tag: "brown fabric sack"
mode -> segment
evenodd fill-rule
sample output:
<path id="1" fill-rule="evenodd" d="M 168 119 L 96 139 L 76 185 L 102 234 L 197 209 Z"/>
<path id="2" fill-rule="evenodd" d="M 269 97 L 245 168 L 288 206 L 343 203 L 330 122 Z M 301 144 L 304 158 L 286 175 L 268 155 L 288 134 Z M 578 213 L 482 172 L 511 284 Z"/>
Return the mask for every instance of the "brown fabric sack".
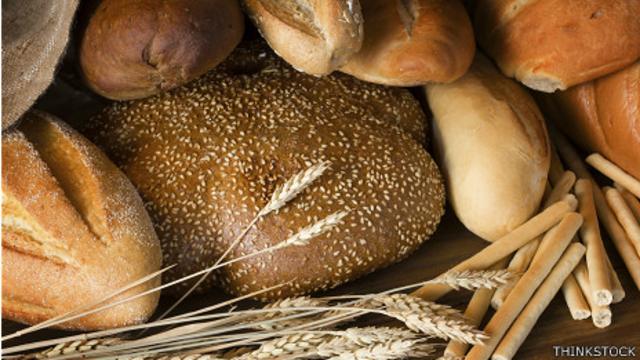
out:
<path id="1" fill-rule="evenodd" d="M 69 34 L 74 14 L 78 5 L 78 0 L 3 0 L 2 5 L 2 129 L 9 127 L 28 109 L 52 81 L 56 67 L 69 39 Z"/>

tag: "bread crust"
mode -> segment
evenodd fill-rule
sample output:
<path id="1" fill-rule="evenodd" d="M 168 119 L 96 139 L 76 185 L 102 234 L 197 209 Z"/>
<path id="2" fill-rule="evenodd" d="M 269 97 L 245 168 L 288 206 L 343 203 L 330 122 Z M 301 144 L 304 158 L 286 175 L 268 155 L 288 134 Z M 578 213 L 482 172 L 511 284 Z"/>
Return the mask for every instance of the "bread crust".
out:
<path id="1" fill-rule="evenodd" d="M 434 116 L 432 123 L 433 128 L 435 152 L 447 181 L 450 202 L 462 223 L 471 231 L 486 240 L 495 241 L 527 220 L 537 212 L 543 195 L 550 163 L 550 147 L 544 120 L 533 98 L 517 83 L 501 75 L 488 59 L 479 54 L 468 72 L 457 81 L 449 84 L 432 84 L 426 86 L 427 99 Z"/>
<path id="2" fill-rule="evenodd" d="M 237 0 L 103 0 L 90 19 L 80 44 L 80 63 L 84 79 L 92 90 L 105 97 L 116 100 L 143 98 L 181 85 L 198 77 L 219 64 L 235 47 L 241 40 L 244 29 L 244 18 Z"/>
<path id="3" fill-rule="evenodd" d="M 208 278 L 201 290 L 208 290 L 218 282 L 233 294 L 243 294 L 283 283 L 281 288 L 261 295 L 261 299 L 274 299 L 333 287 L 404 258 L 432 234 L 444 210 L 444 188 L 437 167 L 417 140 L 424 139 L 424 116 L 417 102 L 407 90 L 366 84 L 342 73 L 318 78 L 295 71 L 263 46 L 236 49 L 227 61 L 203 78 L 179 90 L 142 101 L 115 104 L 87 123 L 86 133 L 106 150 L 129 176 L 141 192 L 163 244 L 165 263 L 178 265 L 166 274 L 169 280 L 198 270 L 213 263 L 268 201 L 276 187 L 297 173 L 323 160 L 331 161 L 331 167 L 304 192 L 281 210 L 259 221 L 229 257 L 233 258 L 252 253 L 283 241 L 301 229 L 338 211 L 350 210 L 343 224 L 301 246 L 295 246 L 252 258 L 222 269 L 217 280 Z M 171 120 L 172 113 L 183 114 L 178 121 Z"/>
<path id="4" fill-rule="evenodd" d="M 364 41 L 362 47 L 340 70 L 363 80 L 385 85 L 398 86 L 410 86 L 423 85 L 430 82 L 451 82 L 463 75 L 471 64 L 475 51 L 475 42 L 471 23 L 463 6 L 458 0 L 369 0 L 362 3 L 364 20 Z"/>
<path id="5" fill-rule="evenodd" d="M 538 99 L 545 113 L 574 141 L 583 149 L 590 152 L 598 152 L 640 180 L 640 120 L 640 61 L 616 73 L 553 94 L 540 94 Z"/>
<path id="6" fill-rule="evenodd" d="M 41 112 L 29 112 L 19 128 L 3 136 L 2 169 L 3 208 L 2 241 L 3 250 L 2 277 L 3 317 L 30 324 L 34 324 L 93 303 L 107 295 L 160 268 L 161 258 L 159 243 L 140 198 L 130 182 L 96 147 L 61 121 Z M 155 293 L 95 314 L 65 323 L 58 327 L 69 329 L 95 329 L 115 327 L 142 322 L 150 316 L 156 307 L 159 295 Z M 144 291 L 160 283 L 159 277 L 126 292 L 113 299 L 118 299 Z"/>
<path id="7" fill-rule="evenodd" d="M 244 6 L 248 14 L 262 35 L 277 54 L 298 70 L 317 76 L 329 74 L 343 65 L 361 48 L 363 39 L 363 22 L 359 0 L 243 0 Z"/>
<path id="8" fill-rule="evenodd" d="M 640 2 L 632 0 L 477 0 L 474 21 L 478 41 L 483 49 L 495 60 L 504 74 L 515 78 L 532 89 L 547 92 L 564 89 L 619 70 L 635 62 L 640 56 Z"/>

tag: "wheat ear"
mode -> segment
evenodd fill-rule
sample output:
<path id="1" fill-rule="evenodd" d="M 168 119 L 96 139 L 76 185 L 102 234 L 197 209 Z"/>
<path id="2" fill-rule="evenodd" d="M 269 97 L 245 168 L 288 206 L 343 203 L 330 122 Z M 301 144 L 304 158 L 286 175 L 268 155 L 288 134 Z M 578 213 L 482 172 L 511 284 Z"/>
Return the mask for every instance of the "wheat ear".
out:
<path id="1" fill-rule="evenodd" d="M 312 239 L 323 234 L 342 222 L 342 220 L 350 211 L 338 211 L 311 225 L 303 228 L 286 240 L 281 242 L 274 247 L 276 249 L 289 246 L 302 246 L 307 244 Z"/>
<path id="2" fill-rule="evenodd" d="M 445 284 L 456 290 L 463 288 L 470 290 L 475 290 L 483 288 L 493 289 L 505 284 L 513 278 L 514 274 L 506 269 L 498 269 L 496 270 L 487 270 L 473 271 L 469 270 L 459 271 L 449 271 L 433 280 L 435 282 Z"/>

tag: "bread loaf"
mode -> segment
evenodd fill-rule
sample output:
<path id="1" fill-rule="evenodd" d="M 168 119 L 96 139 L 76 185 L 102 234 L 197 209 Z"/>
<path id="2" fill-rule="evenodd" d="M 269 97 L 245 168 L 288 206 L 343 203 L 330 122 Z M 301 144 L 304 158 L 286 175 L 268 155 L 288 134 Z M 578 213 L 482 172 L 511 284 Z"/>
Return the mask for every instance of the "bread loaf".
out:
<path id="1" fill-rule="evenodd" d="M 365 81 L 394 86 L 412 86 L 421 85 L 431 82 L 451 82 L 464 74 L 472 62 L 475 51 L 475 43 L 471 23 L 463 6 L 458 0 L 369 0 L 361 2 L 364 19 L 364 41 L 362 47 L 340 70 Z"/>
<path id="2" fill-rule="evenodd" d="M 44 113 L 30 112 L 17 130 L 4 134 L 2 142 L 2 314 L 3 318 L 33 324 L 93 304 L 119 289 L 159 269 L 161 265 L 160 246 L 142 202 L 131 183 L 94 145 L 63 123 Z M 93 329 L 117 327 L 142 322 L 150 316 L 157 305 L 158 293 L 145 296 L 98 313 L 64 323 L 60 327 L 71 329 Z M 155 278 L 128 291 L 109 301 L 116 301 L 159 285 L 161 279 Z"/>
<path id="3" fill-rule="evenodd" d="M 361 48 L 363 37 L 363 22 L 359 0 L 243 0 L 246 11 L 262 35 L 277 54 L 298 70 L 315 75 L 326 75 L 344 65 L 349 58 Z"/>
<path id="4" fill-rule="evenodd" d="M 83 75 L 88 86 L 100 95 L 116 100 L 143 98 L 188 82 L 210 70 L 223 60 L 241 40 L 244 28 L 244 18 L 237 0 L 102 0 L 89 21 L 80 45 L 80 63 Z"/>
<path id="5" fill-rule="evenodd" d="M 481 46 L 497 63 L 504 74 L 517 79 L 530 88 L 546 92 L 564 89 L 622 69 L 640 58 L 640 1 L 634 0 L 476 0 L 474 20 L 477 37 Z"/>
<path id="6" fill-rule="evenodd" d="M 450 202 L 462 223 L 470 230 L 479 236 L 490 241 L 496 240 L 530 218 L 538 209 L 544 190 L 550 163 L 549 142 L 543 118 L 536 104 L 529 94 L 515 82 L 501 75 L 485 57 L 477 55 L 469 71 L 460 79 L 450 84 L 434 84 L 426 86 L 427 99 L 433 114 L 433 127 L 435 151 L 447 182 Z"/>
<path id="7" fill-rule="evenodd" d="M 165 263 L 178 265 L 166 275 L 169 280 L 213 264 L 270 198 L 274 190 L 295 174 L 321 161 L 330 160 L 331 167 L 306 190 L 281 210 L 262 219 L 249 232 L 229 258 L 250 254 L 283 241 L 300 230 L 338 211 L 350 210 L 343 223 L 326 234 L 313 238 L 307 245 L 285 248 L 225 267 L 218 275 L 218 281 L 234 294 L 244 294 L 278 284 L 284 287 L 262 295 L 262 299 L 273 299 L 332 287 L 404 258 L 433 233 L 443 212 L 444 189 L 437 167 L 420 144 L 424 139 L 424 115 L 416 101 L 407 90 L 381 87 L 364 83 L 342 74 L 318 78 L 294 71 L 263 47 L 250 46 L 237 50 L 227 61 L 201 79 L 179 89 L 140 101 L 117 103 L 88 122 L 85 131 L 107 150 L 141 192 L 163 245 Z M 208 278 L 201 290 L 209 289 L 215 281 Z"/>
<path id="8" fill-rule="evenodd" d="M 586 151 L 600 153 L 640 180 L 640 61 L 616 73 L 573 87 L 565 91 L 557 92 L 553 94 L 541 94 L 538 98 L 543 110 L 561 129 Z"/>

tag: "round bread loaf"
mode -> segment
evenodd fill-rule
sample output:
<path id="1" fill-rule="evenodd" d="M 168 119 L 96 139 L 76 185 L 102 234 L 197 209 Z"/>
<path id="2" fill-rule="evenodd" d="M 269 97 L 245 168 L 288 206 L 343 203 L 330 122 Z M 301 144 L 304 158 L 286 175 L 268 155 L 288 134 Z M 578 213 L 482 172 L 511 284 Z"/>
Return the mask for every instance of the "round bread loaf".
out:
<path id="1" fill-rule="evenodd" d="M 564 89 L 622 69 L 640 58 L 640 0 L 500 0 L 476 0 L 474 17 L 477 39 L 481 46 L 496 62 L 504 74 L 517 79 L 530 88 L 546 92 Z"/>
<path id="2" fill-rule="evenodd" d="M 297 173 L 320 161 L 331 161 L 331 167 L 306 190 L 281 210 L 264 218 L 251 229 L 230 257 L 239 257 L 281 242 L 300 230 L 338 211 L 350 210 L 343 223 L 328 233 L 314 238 L 306 246 L 294 246 L 249 259 L 225 268 L 219 274 L 219 281 L 233 294 L 244 294 L 273 285 L 284 284 L 281 288 L 262 295 L 262 299 L 274 299 L 332 287 L 404 258 L 433 233 L 443 213 L 444 187 L 436 165 L 420 143 L 424 138 L 424 116 L 416 100 L 404 89 L 392 89 L 364 83 L 345 75 L 317 78 L 295 71 L 261 46 L 236 50 L 227 61 L 204 77 L 184 87 L 144 100 L 115 104 L 89 122 L 86 131 L 113 156 L 142 194 L 161 240 L 166 264 L 178 264 L 166 277 L 170 280 L 213 264 L 270 198 L 275 188 Z M 213 279 L 208 279 L 202 289 L 213 286 Z"/>
<path id="3" fill-rule="evenodd" d="M 61 121 L 42 112 L 28 112 L 18 128 L 3 135 L 2 144 L 2 318 L 33 324 L 95 304 L 116 291 L 160 269 L 161 263 L 160 244 L 139 196 L 129 180 L 97 147 Z M 156 292 L 85 317 L 75 319 L 58 326 L 69 329 L 96 329 L 118 327 L 143 322 L 151 316 L 158 302 L 160 293 Z M 143 292 L 159 285 L 161 278 L 157 277 L 108 300 L 114 302 Z"/>
<path id="4" fill-rule="evenodd" d="M 548 94 L 541 94 L 538 98 L 544 111 L 570 137 L 585 150 L 600 153 L 640 180 L 640 61 L 635 64 L 615 73 L 599 79 L 573 87 L 565 91 Z"/>
<path id="5" fill-rule="evenodd" d="M 364 40 L 362 48 L 339 70 L 366 81 L 393 86 L 414 86 L 434 82 L 451 82 L 463 75 L 471 64 L 475 51 L 475 43 L 471 22 L 462 4 L 457 0 L 369 0 L 361 2 L 364 19 Z"/>
<path id="6" fill-rule="evenodd" d="M 105 97 L 116 100 L 143 98 L 188 82 L 210 70 L 222 61 L 241 40 L 244 28 L 244 18 L 237 0 L 102 0 L 89 21 L 80 45 L 80 64 L 85 81 L 92 90 Z"/>
<path id="7" fill-rule="evenodd" d="M 363 37 L 363 22 L 359 0 L 325 0 L 321 1 L 307 0 L 243 0 L 244 6 L 247 12 L 264 38 L 275 51 L 279 55 L 298 70 L 315 75 L 326 75 L 339 68 L 355 53 L 361 48 Z"/>

